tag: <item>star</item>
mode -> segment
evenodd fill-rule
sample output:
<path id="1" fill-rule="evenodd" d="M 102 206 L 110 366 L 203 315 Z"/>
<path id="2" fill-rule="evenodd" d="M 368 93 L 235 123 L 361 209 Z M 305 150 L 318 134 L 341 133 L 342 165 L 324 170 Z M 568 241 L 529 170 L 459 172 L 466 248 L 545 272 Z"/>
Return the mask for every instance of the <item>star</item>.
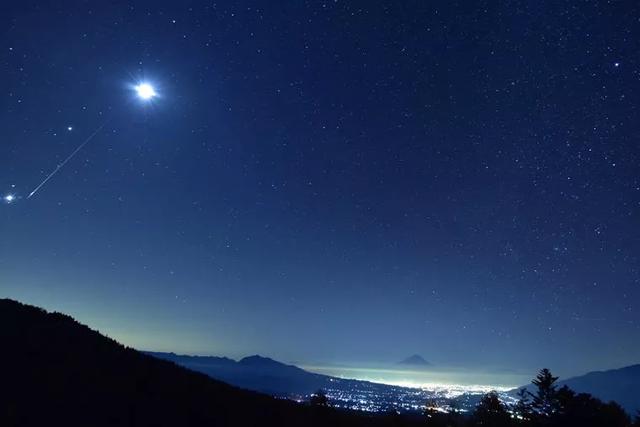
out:
<path id="1" fill-rule="evenodd" d="M 10 204 L 11 203 L 15 201 L 16 197 L 12 194 L 8 194 L 4 196 L 3 199 L 5 202 Z"/>
<path id="2" fill-rule="evenodd" d="M 135 89 L 139 97 L 144 100 L 149 100 L 156 96 L 157 95 L 153 86 L 148 83 L 141 83 L 135 87 Z"/>
<path id="3" fill-rule="evenodd" d="M 73 127 L 72 126 L 68 126 L 67 129 L 68 131 L 72 131 L 73 129 Z"/>

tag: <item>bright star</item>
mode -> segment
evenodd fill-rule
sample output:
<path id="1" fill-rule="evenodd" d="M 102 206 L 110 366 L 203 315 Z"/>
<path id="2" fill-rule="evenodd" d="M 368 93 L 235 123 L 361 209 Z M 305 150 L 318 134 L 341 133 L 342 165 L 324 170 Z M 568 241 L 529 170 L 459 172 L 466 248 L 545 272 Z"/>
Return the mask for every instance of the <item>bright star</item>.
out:
<path id="1" fill-rule="evenodd" d="M 141 83 L 135 87 L 136 93 L 137 91 L 138 96 L 144 100 L 149 100 L 157 95 L 153 86 L 147 83 Z"/>
<path id="2" fill-rule="evenodd" d="M 67 129 L 68 131 L 72 131 L 73 129 L 73 127 L 72 126 L 68 126 Z"/>
<path id="3" fill-rule="evenodd" d="M 15 196 L 12 194 L 8 194 L 3 197 L 3 198 L 6 203 L 13 203 L 11 202 L 15 201 Z"/>

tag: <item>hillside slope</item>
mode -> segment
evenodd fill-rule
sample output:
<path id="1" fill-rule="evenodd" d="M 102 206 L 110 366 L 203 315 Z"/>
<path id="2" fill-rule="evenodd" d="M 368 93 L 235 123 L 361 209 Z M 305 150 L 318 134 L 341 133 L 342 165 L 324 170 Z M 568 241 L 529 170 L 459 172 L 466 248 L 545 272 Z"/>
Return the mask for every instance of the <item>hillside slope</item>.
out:
<path id="1" fill-rule="evenodd" d="M 152 356 L 171 361 L 192 370 L 206 374 L 211 377 L 245 389 L 259 391 L 268 394 L 287 397 L 306 395 L 319 389 L 323 389 L 338 382 L 351 382 L 348 380 L 343 380 L 319 374 L 309 372 L 295 366 L 281 363 L 268 358 L 255 355 L 236 361 L 227 358 L 208 356 L 190 356 L 168 353 L 146 352 Z"/>
<path id="2" fill-rule="evenodd" d="M 358 426 L 385 425 L 386 418 L 309 407 L 236 388 L 221 382 L 125 347 L 63 314 L 53 313 L 3 298 L 0 302 L 0 365 L 2 380 L 0 391 L 0 426 L 31 426 L 54 425 L 77 426 L 259 426 L 342 425 Z"/>
<path id="3" fill-rule="evenodd" d="M 631 414 L 635 414 L 640 408 L 640 364 L 630 366 L 611 370 L 591 372 L 584 375 L 567 379 L 559 382 L 559 386 L 566 385 L 572 389 L 577 391 L 591 394 L 606 402 L 609 401 L 616 401 Z"/>
<path id="4" fill-rule="evenodd" d="M 605 402 L 613 401 L 617 403 L 629 414 L 634 415 L 640 411 L 640 378 L 640 363 L 622 368 L 602 371 L 594 371 L 583 375 L 560 380 L 555 384 L 558 389 L 565 385 L 577 393 L 587 393 Z M 518 390 L 525 388 L 530 392 L 535 393 L 535 386 L 529 384 L 510 391 L 512 396 L 516 398 Z"/>

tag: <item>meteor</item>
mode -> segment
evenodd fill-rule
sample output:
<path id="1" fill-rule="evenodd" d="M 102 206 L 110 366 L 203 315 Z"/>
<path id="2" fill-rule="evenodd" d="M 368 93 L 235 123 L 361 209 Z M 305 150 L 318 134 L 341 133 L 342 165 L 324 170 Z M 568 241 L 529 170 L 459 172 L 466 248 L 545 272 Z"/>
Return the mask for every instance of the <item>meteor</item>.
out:
<path id="1" fill-rule="evenodd" d="M 96 129 L 81 143 L 60 163 L 33 189 L 25 199 L 29 199 L 32 197 L 51 179 L 86 145 L 93 139 L 110 120 L 108 119 Z M 135 85 L 130 86 L 141 100 L 151 103 L 153 99 L 159 96 L 153 85 L 148 82 L 142 81 Z M 6 195 L 0 198 L 0 202 L 11 203 L 15 201 L 16 199 L 14 195 Z M 67 131 L 70 132 L 74 131 L 74 127 L 71 125 L 67 125 Z"/>
<path id="2" fill-rule="evenodd" d="M 48 175 L 46 177 L 27 197 L 27 199 L 31 198 L 34 194 L 50 180 L 58 171 L 64 167 L 66 163 L 70 161 L 85 145 L 92 140 L 105 125 L 108 122 L 104 122 L 90 135 L 66 157 L 62 163 L 58 164 L 54 170 Z"/>

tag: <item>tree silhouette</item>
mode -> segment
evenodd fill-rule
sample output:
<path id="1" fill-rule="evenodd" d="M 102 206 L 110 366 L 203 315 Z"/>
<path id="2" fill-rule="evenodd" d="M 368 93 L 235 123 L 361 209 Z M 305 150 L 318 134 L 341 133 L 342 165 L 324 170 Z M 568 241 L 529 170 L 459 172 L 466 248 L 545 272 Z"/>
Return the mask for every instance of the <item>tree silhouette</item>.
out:
<path id="1" fill-rule="evenodd" d="M 459 401 L 455 399 L 452 399 L 449 403 L 449 409 L 448 413 L 451 414 L 458 414 L 461 412 L 461 408 L 462 409 Z"/>
<path id="2" fill-rule="evenodd" d="M 555 383 L 558 379 L 558 377 L 552 375 L 549 369 L 543 368 L 532 382 L 537 388 L 536 393 L 529 393 L 533 400 L 531 405 L 533 410 L 536 415 L 544 417 L 548 417 L 558 410 L 558 400 L 557 391 Z"/>
<path id="3" fill-rule="evenodd" d="M 619 405 L 613 402 L 605 403 L 587 393 L 577 393 L 566 386 L 557 389 L 556 382 L 558 378 L 553 376 L 548 369 L 543 369 L 532 382 L 537 388 L 535 393 L 522 389 L 518 394 L 521 399 L 512 407 L 518 424 L 533 427 L 628 427 L 632 425 L 629 417 Z"/>
<path id="4" fill-rule="evenodd" d="M 523 388 L 518 391 L 517 395 L 519 399 L 516 403 L 512 408 L 514 414 L 516 418 L 520 424 L 527 425 L 531 423 L 532 419 L 532 407 L 530 395 L 526 388 Z"/>
<path id="5" fill-rule="evenodd" d="M 585 399 L 586 397 L 591 398 L 591 396 L 582 394 L 578 395 L 566 385 L 559 389 L 556 393 L 555 398 L 555 413 L 561 416 L 566 414 L 576 406 L 576 403 L 582 400 L 585 407 L 587 407 L 589 402 Z"/>
<path id="6" fill-rule="evenodd" d="M 511 417 L 507 409 L 500 400 L 498 395 L 494 390 L 484 395 L 476 407 L 471 419 L 471 425 L 476 426 L 507 427 L 511 425 Z"/>
<path id="7" fill-rule="evenodd" d="M 602 421 L 601 425 L 606 425 L 612 427 L 625 427 L 631 425 L 631 419 L 620 405 L 615 402 L 610 402 L 602 405 L 600 409 L 600 413 L 602 414 Z"/>
<path id="8" fill-rule="evenodd" d="M 327 407 L 329 406 L 329 402 L 327 397 L 325 393 L 321 388 L 314 393 L 310 396 L 310 403 L 312 406 L 321 407 Z"/>
<path id="9" fill-rule="evenodd" d="M 579 427 L 597 427 L 601 426 L 614 427 L 625 427 L 630 426 L 630 418 L 618 404 L 612 402 L 608 403 L 604 403 L 598 399 L 586 393 L 581 393 L 577 394 L 564 385 L 558 392 L 558 409 L 549 419 L 549 424 L 554 426 Z"/>
<path id="10" fill-rule="evenodd" d="M 425 405 L 424 414 L 427 419 L 431 419 L 435 417 L 439 412 L 439 406 L 437 402 L 433 399 L 428 399 Z"/>

